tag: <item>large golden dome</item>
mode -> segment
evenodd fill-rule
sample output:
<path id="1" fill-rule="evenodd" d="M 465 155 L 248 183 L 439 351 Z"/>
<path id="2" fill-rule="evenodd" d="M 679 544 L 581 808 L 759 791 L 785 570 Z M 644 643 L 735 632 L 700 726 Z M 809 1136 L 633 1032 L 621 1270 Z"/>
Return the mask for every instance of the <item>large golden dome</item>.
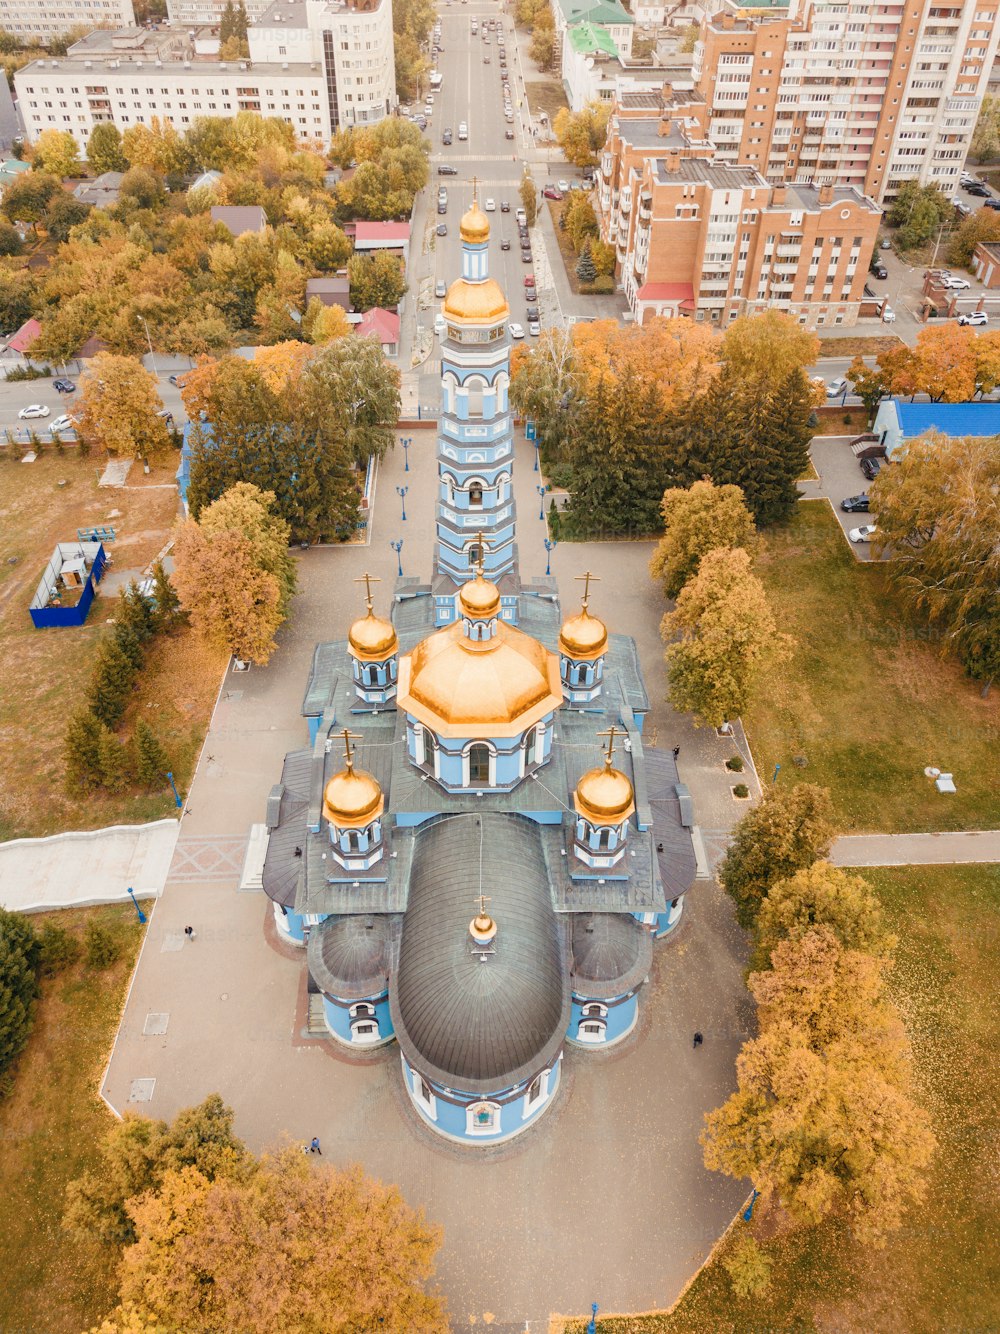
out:
<path id="1" fill-rule="evenodd" d="M 372 775 L 349 766 L 329 779 L 324 792 L 323 815 L 331 823 L 341 827 L 357 827 L 367 825 L 384 811 L 384 798 L 380 785 Z"/>
<path id="2" fill-rule="evenodd" d="M 478 205 L 478 201 L 474 198 L 472 205 L 468 211 L 462 217 L 460 225 L 460 234 L 463 241 L 469 243 L 478 244 L 488 241 L 490 232 L 490 226 L 488 218 Z"/>
<path id="3" fill-rule="evenodd" d="M 400 659 L 397 706 L 439 735 L 452 738 L 516 736 L 562 705 L 563 701 L 557 656 L 526 634 L 499 621 L 491 638 L 480 641 L 468 639 L 461 621 L 433 633 Z"/>
<path id="4" fill-rule="evenodd" d="M 475 323 L 490 323 L 506 319 L 509 314 L 509 308 L 505 295 L 497 282 L 491 278 L 481 282 L 470 282 L 461 277 L 451 284 L 443 305 L 443 312 L 446 318 Z"/>
<path id="5" fill-rule="evenodd" d="M 495 584 L 484 578 L 482 574 L 477 574 L 475 578 L 462 586 L 459 597 L 461 608 L 464 614 L 474 619 L 487 619 L 497 614 L 500 608 L 501 600 L 499 590 Z"/>
<path id="6" fill-rule="evenodd" d="M 398 641 L 395 629 L 391 622 L 375 616 L 370 609 L 366 616 L 354 622 L 350 628 L 348 639 L 350 649 L 355 657 L 367 660 L 381 661 L 397 651 Z"/>
<path id="7" fill-rule="evenodd" d="M 574 806 L 578 814 L 596 825 L 621 824 L 635 809 L 632 784 L 625 774 L 611 766 L 609 761 L 602 766 L 590 770 L 582 776 L 574 793 Z"/>
<path id="8" fill-rule="evenodd" d="M 567 619 L 561 627 L 559 639 L 560 650 L 573 660 L 584 660 L 598 657 L 606 651 L 608 636 L 607 628 L 599 618 L 591 616 L 585 605 L 577 615 Z"/>

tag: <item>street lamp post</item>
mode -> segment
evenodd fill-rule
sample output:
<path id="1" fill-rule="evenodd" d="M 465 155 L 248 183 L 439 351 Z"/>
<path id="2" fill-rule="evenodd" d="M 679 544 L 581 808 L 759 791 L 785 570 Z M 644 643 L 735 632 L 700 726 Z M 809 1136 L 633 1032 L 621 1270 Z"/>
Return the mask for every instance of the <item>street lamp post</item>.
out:
<path id="1" fill-rule="evenodd" d="M 780 771 L 781 767 L 780 763 L 776 763 L 772 780 L 772 784 L 776 782 Z"/>
<path id="2" fill-rule="evenodd" d="M 598 1304 L 594 1301 L 592 1304 L 592 1309 L 591 1318 L 587 1326 L 587 1334 L 596 1334 L 596 1319 L 598 1312 Z"/>
<path id="3" fill-rule="evenodd" d="M 756 1200 L 760 1193 L 755 1187 L 748 1205 L 742 1215 L 744 1221 L 749 1222 L 752 1220 L 753 1210 Z"/>
<path id="4" fill-rule="evenodd" d="M 546 487 L 537 483 L 536 488 L 540 498 L 540 508 L 539 519 L 543 521 L 545 517 L 544 510 L 544 498 L 546 494 Z"/>
<path id="5" fill-rule="evenodd" d="M 558 545 L 558 541 L 548 538 L 544 538 L 544 544 L 547 554 L 546 576 L 551 576 L 551 551 Z"/>
<path id="6" fill-rule="evenodd" d="M 398 574 L 401 578 L 403 574 L 403 570 L 401 562 L 401 550 L 403 543 L 403 538 L 396 540 L 390 540 L 389 545 L 397 554 Z"/>
<path id="7" fill-rule="evenodd" d="M 401 441 L 402 447 L 404 451 L 404 471 L 409 472 L 408 455 L 408 450 L 412 442 L 412 438 L 402 438 Z"/>
<path id="8" fill-rule="evenodd" d="M 401 499 L 402 511 L 402 521 L 406 521 L 405 504 L 405 497 L 408 492 L 408 486 L 396 486 L 396 490 Z"/>
<path id="9" fill-rule="evenodd" d="M 539 454 L 539 440 L 536 433 L 536 436 L 533 442 L 534 446 L 534 472 L 540 472 Z"/>
<path id="10" fill-rule="evenodd" d="M 154 375 L 158 375 L 152 344 L 147 322 L 141 314 L 137 313 L 137 316 L 143 327 L 147 338 L 153 373 Z"/>
<path id="11" fill-rule="evenodd" d="M 137 911 L 138 919 L 140 924 L 146 924 L 147 918 L 142 910 L 136 898 L 132 887 L 127 887 L 127 892 L 131 899 Z"/>
<path id="12" fill-rule="evenodd" d="M 178 793 L 174 780 L 172 772 L 168 772 L 166 775 L 173 792 L 174 797 L 177 808 L 181 807 L 183 803 Z"/>

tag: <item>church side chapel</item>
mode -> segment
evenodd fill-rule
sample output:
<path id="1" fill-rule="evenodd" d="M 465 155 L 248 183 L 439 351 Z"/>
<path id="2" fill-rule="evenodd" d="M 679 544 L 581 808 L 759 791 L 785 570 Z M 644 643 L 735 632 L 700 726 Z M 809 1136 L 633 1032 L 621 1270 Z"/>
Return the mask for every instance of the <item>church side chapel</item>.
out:
<path id="1" fill-rule="evenodd" d="M 311 1029 L 343 1049 L 396 1045 L 413 1114 L 448 1140 L 471 1145 L 506 1141 L 536 1122 L 557 1096 L 564 1050 L 606 1048 L 625 1039 L 637 1024 L 642 986 L 652 966 L 654 942 L 676 930 L 696 868 L 690 831 L 681 824 L 674 756 L 643 744 L 648 700 L 633 639 L 614 633 L 590 610 L 598 580 L 584 572 L 580 608 L 563 618 L 554 578 L 521 579 L 518 571 L 506 297 L 488 272 L 489 222 L 475 200 L 461 221 L 462 271 L 443 301 L 442 400 L 437 441 L 436 557 L 431 581 L 399 577 L 387 617 L 375 613 L 374 577 L 362 577 L 366 609 L 340 641 L 317 644 L 303 704 L 310 745 L 288 754 L 266 808 L 269 840 L 262 879 L 280 936 L 306 950 Z"/>

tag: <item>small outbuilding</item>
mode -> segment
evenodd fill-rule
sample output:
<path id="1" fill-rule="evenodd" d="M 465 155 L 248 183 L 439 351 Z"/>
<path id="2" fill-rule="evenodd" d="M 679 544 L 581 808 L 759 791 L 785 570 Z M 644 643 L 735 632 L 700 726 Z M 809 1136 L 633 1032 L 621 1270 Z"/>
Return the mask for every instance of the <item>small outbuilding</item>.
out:
<path id="1" fill-rule="evenodd" d="M 375 307 L 364 313 L 355 327 L 355 332 L 360 336 L 375 336 L 379 338 L 384 354 L 388 357 L 396 357 L 399 349 L 400 321 L 398 314 L 383 308 Z"/>
<path id="2" fill-rule="evenodd" d="M 891 397 L 880 404 L 875 420 L 872 433 L 879 436 L 889 459 L 900 453 L 905 453 L 907 442 L 931 431 L 936 431 L 948 437 L 990 437 L 1000 435 L 1000 402 L 928 403 L 912 403 Z"/>
<path id="3" fill-rule="evenodd" d="M 224 206 L 220 205 L 211 207 L 212 221 L 222 223 L 230 232 L 233 237 L 237 238 L 247 233 L 262 234 L 267 227 L 267 218 L 262 206 Z"/>
<path id="4" fill-rule="evenodd" d="M 77 541 L 57 544 L 31 602 L 29 610 L 35 628 L 82 625 L 85 621 L 107 563 L 104 547 L 100 541 Z"/>

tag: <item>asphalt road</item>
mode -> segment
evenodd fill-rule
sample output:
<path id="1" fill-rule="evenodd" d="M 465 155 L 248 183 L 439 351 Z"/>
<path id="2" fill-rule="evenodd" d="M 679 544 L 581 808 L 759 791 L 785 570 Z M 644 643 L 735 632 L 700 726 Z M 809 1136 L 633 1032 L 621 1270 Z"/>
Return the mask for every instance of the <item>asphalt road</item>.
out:
<path id="1" fill-rule="evenodd" d="M 49 423 L 63 413 L 72 414 L 74 400 L 79 399 L 79 388 L 72 394 L 61 394 L 55 390 L 53 379 L 7 382 L 3 377 L 4 363 L 0 360 L 0 436 L 8 429 L 16 433 L 19 428 L 26 433 L 31 428 L 44 440 Z M 187 419 L 178 387 L 169 384 L 168 373 L 158 376 L 162 405 L 173 413 L 176 422 L 181 423 Z M 17 415 L 22 408 L 35 403 L 47 405 L 50 409 L 49 418 L 20 421 Z M 65 377 L 78 386 L 81 381 L 79 376 L 72 374 Z"/>

